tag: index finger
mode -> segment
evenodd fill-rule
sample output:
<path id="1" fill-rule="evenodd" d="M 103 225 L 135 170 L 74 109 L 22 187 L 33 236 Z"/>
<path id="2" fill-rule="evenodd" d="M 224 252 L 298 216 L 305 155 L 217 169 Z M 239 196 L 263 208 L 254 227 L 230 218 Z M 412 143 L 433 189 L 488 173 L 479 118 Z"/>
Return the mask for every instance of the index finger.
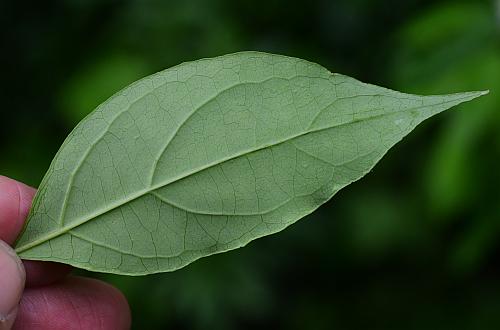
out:
<path id="1" fill-rule="evenodd" d="M 32 201 L 36 191 L 35 189 L 15 180 L 0 175 L 0 239 L 12 245 L 21 231 L 27 216 L 31 207 Z M 32 286 L 47 285 L 63 278 L 71 270 L 70 266 L 49 262 L 23 261 L 26 271 L 26 286 Z"/>
<path id="2" fill-rule="evenodd" d="M 12 245 L 21 231 L 31 206 L 32 200 L 37 190 L 22 183 L 0 175 L 0 239 Z"/>

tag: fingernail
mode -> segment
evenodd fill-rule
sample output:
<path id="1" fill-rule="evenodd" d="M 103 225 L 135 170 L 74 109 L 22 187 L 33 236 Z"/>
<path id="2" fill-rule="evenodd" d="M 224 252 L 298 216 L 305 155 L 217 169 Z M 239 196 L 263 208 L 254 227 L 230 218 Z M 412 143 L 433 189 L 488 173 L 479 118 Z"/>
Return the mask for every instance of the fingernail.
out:
<path id="1" fill-rule="evenodd" d="M 13 323 L 22 294 L 24 288 L 25 278 L 25 272 L 21 261 L 9 245 L 0 240 L 0 330 L 10 329 Z"/>
<path id="2" fill-rule="evenodd" d="M 17 313 L 18 309 L 17 307 L 7 315 L 5 316 L 1 316 L 0 314 L 0 330 L 9 330 L 13 327 Z"/>

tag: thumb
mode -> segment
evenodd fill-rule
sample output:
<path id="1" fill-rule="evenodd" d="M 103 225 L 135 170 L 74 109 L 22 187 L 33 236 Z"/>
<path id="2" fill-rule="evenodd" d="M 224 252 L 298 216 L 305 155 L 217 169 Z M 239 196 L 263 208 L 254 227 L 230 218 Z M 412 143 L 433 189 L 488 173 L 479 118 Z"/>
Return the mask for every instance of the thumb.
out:
<path id="1" fill-rule="evenodd" d="M 21 261 L 9 245 L 0 240 L 0 330 L 9 330 L 12 328 L 17 312 L 19 302 L 21 298 L 24 287 L 25 279 L 25 271 Z"/>

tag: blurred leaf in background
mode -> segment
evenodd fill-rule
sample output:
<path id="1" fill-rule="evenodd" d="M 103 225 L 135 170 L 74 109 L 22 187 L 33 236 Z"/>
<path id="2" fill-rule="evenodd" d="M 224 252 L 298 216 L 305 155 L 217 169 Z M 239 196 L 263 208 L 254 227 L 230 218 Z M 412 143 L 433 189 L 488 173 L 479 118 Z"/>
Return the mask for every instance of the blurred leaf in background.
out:
<path id="1" fill-rule="evenodd" d="M 78 72 L 74 73 L 72 77 L 64 84 L 60 93 L 60 105 L 59 109 L 61 114 L 67 121 L 69 126 L 75 126 L 80 120 L 117 91 L 137 80 L 151 73 L 146 62 L 139 58 L 135 58 L 125 54 L 120 54 L 116 53 L 98 57 L 95 61 L 86 65 Z"/>
<path id="2" fill-rule="evenodd" d="M 433 135 L 433 148 L 424 169 L 425 177 L 423 183 L 428 196 L 426 203 L 431 209 L 430 217 L 446 224 L 453 221 L 462 223 L 461 231 L 453 245 L 451 260 L 452 266 L 461 271 L 475 271 L 493 246 L 493 242 L 500 233 L 500 198 L 496 187 L 487 183 L 500 182 L 500 177 L 493 160 L 500 160 L 500 146 L 497 142 L 500 138 L 500 94 L 496 91 L 500 90 L 500 47 L 499 38 L 500 26 L 499 17 L 494 15 L 494 8 L 491 4 L 475 3 L 440 4 L 429 8 L 425 14 L 416 18 L 403 28 L 399 35 L 399 45 L 394 55 L 396 66 L 393 70 L 395 83 L 411 91 L 417 90 L 422 93 L 436 93 L 465 90 L 469 88 L 489 88 L 493 91 L 492 96 L 481 101 L 468 111 L 456 111 L 444 116 L 446 121 Z"/>

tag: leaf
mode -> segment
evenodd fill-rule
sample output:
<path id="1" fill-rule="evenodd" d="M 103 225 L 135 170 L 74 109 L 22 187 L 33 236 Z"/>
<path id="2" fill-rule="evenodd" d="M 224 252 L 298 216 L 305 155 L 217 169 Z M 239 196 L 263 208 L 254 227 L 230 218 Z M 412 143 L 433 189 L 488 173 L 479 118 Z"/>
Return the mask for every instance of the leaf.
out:
<path id="1" fill-rule="evenodd" d="M 55 261 L 94 271 L 136 275 L 176 270 L 201 257 L 241 247 L 254 239 L 277 232 L 315 210 L 342 188 L 365 175 L 388 150 L 425 119 L 446 109 L 487 93 L 477 92 L 425 97 L 406 94 L 367 84 L 339 74 L 333 74 L 316 64 L 290 57 L 254 52 L 244 52 L 182 64 L 142 79 L 113 96 L 77 125 L 59 150 L 39 188 L 25 229 L 15 248 L 23 259 Z"/>

